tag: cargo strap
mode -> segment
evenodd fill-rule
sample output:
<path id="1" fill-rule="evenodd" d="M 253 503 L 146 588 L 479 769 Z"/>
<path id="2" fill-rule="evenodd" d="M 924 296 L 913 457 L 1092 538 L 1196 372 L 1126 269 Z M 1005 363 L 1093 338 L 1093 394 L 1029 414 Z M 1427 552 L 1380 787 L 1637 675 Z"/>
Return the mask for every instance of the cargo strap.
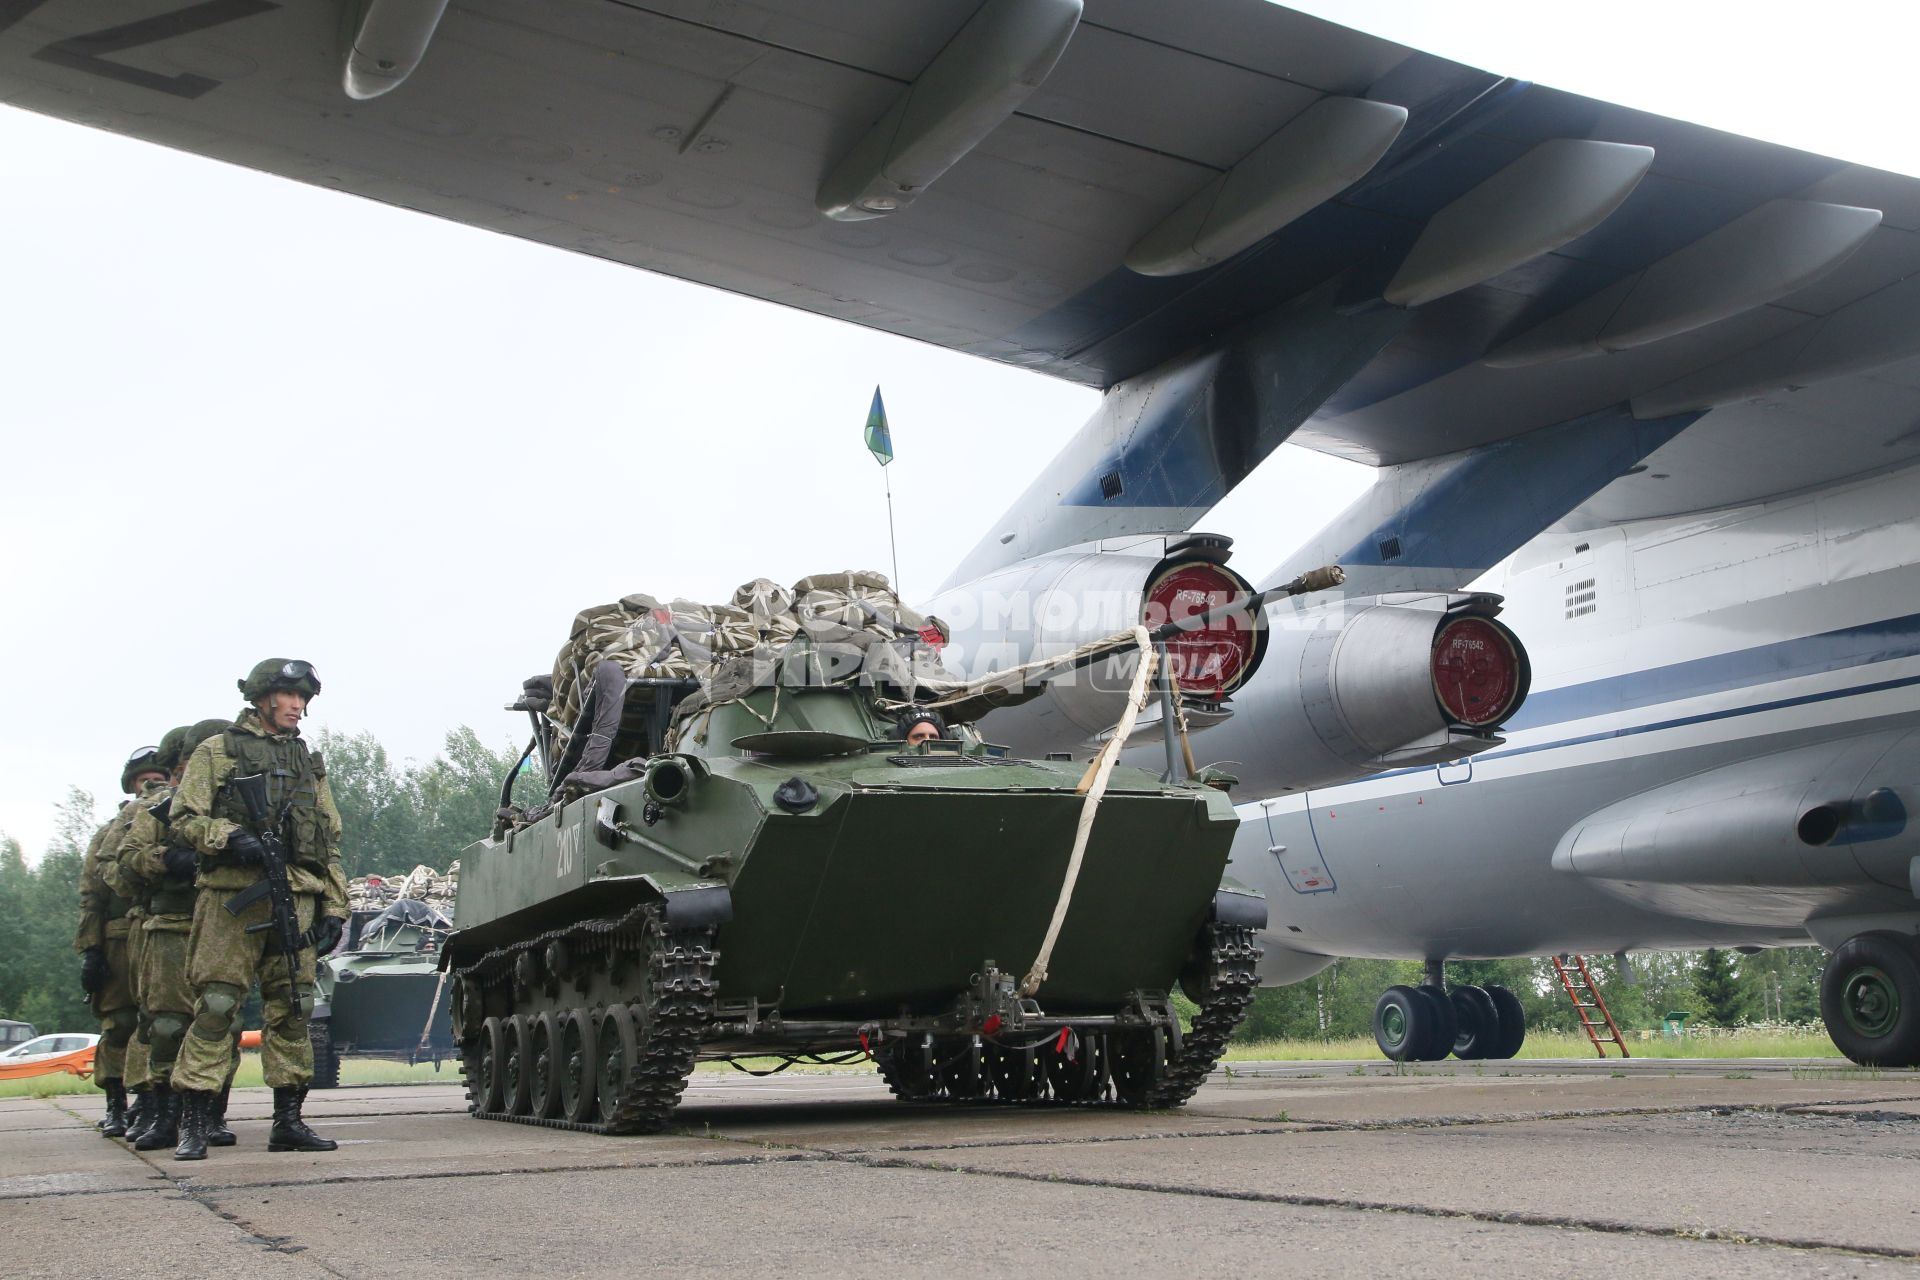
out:
<path id="1" fill-rule="evenodd" d="M 1132 733 L 1136 717 L 1143 708 L 1158 656 L 1145 626 L 1135 626 L 1129 633 L 1141 653 L 1125 708 L 1112 736 L 1091 764 L 1079 787 L 1085 794 L 1072 849 L 1061 889 L 1047 932 L 1035 960 L 1020 987 L 1021 995 L 1033 996 L 1047 977 L 1047 966 L 1067 913 L 1090 835 L 1091 826 L 1119 754 Z"/>

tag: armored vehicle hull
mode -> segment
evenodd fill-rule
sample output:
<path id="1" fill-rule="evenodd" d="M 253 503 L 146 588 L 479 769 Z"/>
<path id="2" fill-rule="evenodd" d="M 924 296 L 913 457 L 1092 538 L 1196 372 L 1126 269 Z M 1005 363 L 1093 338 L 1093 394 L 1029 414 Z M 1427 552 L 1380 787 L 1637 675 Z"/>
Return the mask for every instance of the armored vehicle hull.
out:
<path id="1" fill-rule="evenodd" d="M 318 962 L 316 1008 L 308 1027 L 315 1059 L 313 1086 L 323 1088 L 336 1087 L 342 1057 L 366 1057 L 412 1062 L 428 1059 L 437 1064 L 454 1052 L 449 1006 L 438 947 L 450 923 L 443 914 L 423 902 L 402 900 L 380 911 L 355 911 L 347 946 Z"/>
<path id="2" fill-rule="evenodd" d="M 1086 764 L 1011 759 L 971 737 L 914 748 L 881 739 L 885 728 L 852 690 L 784 690 L 717 709 L 678 752 L 650 757 L 643 776 L 558 805 L 539 820 L 465 850 L 454 934 L 447 944 L 454 1025 L 476 1115 L 624 1133 L 660 1130 L 699 1059 L 778 1056 L 798 1062 L 872 1059 L 901 1097 L 1165 1106 L 1182 1103 L 1205 1077 L 1251 998 L 1262 899 L 1221 882 L 1237 818 L 1224 794 L 1197 784 L 1169 785 L 1136 770 L 1115 770 L 1090 810 Z M 1169 996 L 1182 987 L 1201 1009 L 1184 1029 Z M 1045 966 L 1037 963 L 1057 911 L 1063 914 Z M 1076 866 L 1076 828 L 1093 819 Z"/>

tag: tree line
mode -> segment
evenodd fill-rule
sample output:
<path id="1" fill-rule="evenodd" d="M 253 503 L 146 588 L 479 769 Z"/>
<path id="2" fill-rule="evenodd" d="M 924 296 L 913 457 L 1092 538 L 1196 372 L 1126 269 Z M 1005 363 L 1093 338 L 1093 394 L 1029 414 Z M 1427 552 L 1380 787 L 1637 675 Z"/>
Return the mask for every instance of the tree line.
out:
<path id="1" fill-rule="evenodd" d="M 342 861 L 348 876 L 404 874 L 420 863 L 444 872 L 464 847 L 488 832 L 516 750 L 490 748 L 464 725 L 446 734 L 442 752 L 426 763 L 395 762 L 372 734 L 322 731 L 316 738 L 343 821 Z M 36 865 L 28 865 L 18 842 L 0 833 L 0 1016 L 33 1022 L 41 1030 L 84 1030 L 94 1025 L 79 992 L 72 942 L 78 907 L 77 886 L 85 846 L 108 813 L 87 791 L 73 787 L 56 811 L 55 834 Z M 1731 1027 L 1754 1022 L 1817 1022 L 1819 977 L 1825 954 L 1807 946 L 1741 955 L 1727 951 L 1642 953 L 1631 958 L 1637 982 L 1629 983 L 1612 956 L 1588 959 L 1616 1021 L 1624 1028 L 1657 1028 L 1668 1013 L 1685 1013 L 1693 1026 Z M 1327 1040 L 1370 1036 L 1374 1001 L 1388 985 L 1419 982 L 1421 968 L 1413 962 L 1347 959 L 1298 984 L 1261 990 L 1237 1038 Z M 1576 1015 L 1548 960 L 1450 962 L 1450 981 L 1505 985 L 1519 996 L 1534 1030 L 1576 1031 Z M 543 783 L 531 761 L 516 786 L 515 801 L 530 805 L 543 793 Z"/>
<path id="2" fill-rule="evenodd" d="M 1615 957 L 1587 957 L 1588 966 L 1614 1019 L 1623 1030 L 1660 1028 L 1670 1014 L 1684 1015 L 1688 1027 L 1730 1028 L 1758 1023 L 1818 1023 L 1819 984 L 1826 953 L 1810 946 L 1760 951 L 1749 956 L 1726 950 L 1636 953 L 1629 958 L 1633 974 L 1624 973 Z M 1379 994 L 1390 985 L 1420 983 L 1423 968 L 1412 961 L 1343 959 L 1312 978 L 1284 987 L 1260 989 L 1237 1038 L 1244 1040 L 1282 1039 L 1327 1040 L 1371 1036 L 1372 1012 Z M 1547 958 L 1448 962 L 1450 983 L 1506 986 L 1519 997 L 1533 1031 L 1578 1032 L 1580 1027 L 1571 1001 Z"/>
<path id="3" fill-rule="evenodd" d="M 331 789 L 343 820 L 342 863 L 347 876 L 403 875 L 421 863 L 444 872 L 466 846 L 489 832 L 507 772 L 518 758 L 516 749 L 492 750 L 464 725 L 446 734 L 442 752 L 426 763 L 395 762 L 373 735 L 320 731 L 313 744 L 323 753 Z M 71 947 L 78 915 L 78 884 L 84 852 L 94 832 L 118 806 L 101 804 L 88 792 L 75 786 L 56 808 L 55 833 L 36 864 L 29 865 L 18 841 L 0 832 L 0 1017 L 32 1022 L 42 1032 L 98 1029 L 78 987 L 78 962 Z M 532 761 L 516 783 L 515 800 L 528 805 L 544 792 L 537 767 Z"/>

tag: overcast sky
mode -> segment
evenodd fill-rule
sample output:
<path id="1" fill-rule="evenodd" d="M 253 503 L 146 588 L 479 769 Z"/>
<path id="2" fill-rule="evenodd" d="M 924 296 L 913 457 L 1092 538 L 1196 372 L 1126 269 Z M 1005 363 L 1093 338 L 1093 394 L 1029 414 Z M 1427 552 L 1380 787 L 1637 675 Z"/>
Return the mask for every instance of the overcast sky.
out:
<path id="1" fill-rule="evenodd" d="M 69 783 L 113 798 L 120 760 L 173 725 L 236 710 L 234 682 L 258 657 L 307 657 L 326 682 L 312 724 L 374 732 L 398 757 L 428 758 L 459 722 L 505 747 L 525 725 L 501 709 L 524 675 L 547 669 L 576 609 L 633 591 L 719 601 L 744 579 L 888 565 L 882 479 L 859 438 L 872 385 L 884 385 L 894 433 L 902 584 L 910 599 L 930 591 L 1096 405 L 1093 392 L 897 339 L 0 107 L 0 351 L 6 355 L 0 394 L 0 601 L 0 826 L 37 855 Z M 1441 6 L 1408 1 L 1301 6 L 1429 51 L 1529 79 L 1902 172 L 1920 173 L 1920 141 L 1906 99 L 1915 22 L 1905 6 L 1795 6 L 1803 26 L 1767 21 L 1765 8 L 1675 4 Z M 1255 579 L 1365 487 L 1368 471 L 1286 447 L 1202 523 L 1238 539 L 1237 567 Z"/>

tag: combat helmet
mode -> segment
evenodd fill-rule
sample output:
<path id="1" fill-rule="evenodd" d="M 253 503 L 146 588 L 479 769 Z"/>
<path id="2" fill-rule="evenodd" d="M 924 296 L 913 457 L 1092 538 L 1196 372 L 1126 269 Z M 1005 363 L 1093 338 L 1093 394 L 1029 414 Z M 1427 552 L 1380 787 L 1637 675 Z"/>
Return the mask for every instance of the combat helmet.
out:
<path id="1" fill-rule="evenodd" d="M 186 737 L 190 730 L 188 726 L 179 726 L 168 731 L 160 740 L 157 750 L 157 763 L 159 767 L 170 772 L 178 768 L 183 762 L 188 754 L 188 750 L 184 745 Z"/>
<path id="2" fill-rule="evenodd" d="M 229 727 L 230 722 L 222 718 L 213 718 L 200 721 L 190 726 L 183 726 L 169 732 L 162 740 L 160 750 L 161 762 L 173 770 L 184 766 L 197 748 L 209 738 Z M 168 756 L 170 742 L 173 748 L 173 754 Z"/>
<path id="3" fill-rule="evenodd" d="M 261 661 L 254 666 L 245 678 L 236 683 L 247 702 L 256 702 L 277 690 L 291 690 L 303 692 L 310 700 L 321 692 L 321 683 L 312 664 L 304 661 L 275 658 Z"/>
<path id="4" fill-rule="evenodd" d="M 160 763 L 160 749 L 155 746 L 144 746 L 137 749 L 128 757 L 120 778 L 122 792 L 130 795 L 135 793 L 134 779 L 141 773 L 154 772 L 164 774 L 169 771 Z"/>

